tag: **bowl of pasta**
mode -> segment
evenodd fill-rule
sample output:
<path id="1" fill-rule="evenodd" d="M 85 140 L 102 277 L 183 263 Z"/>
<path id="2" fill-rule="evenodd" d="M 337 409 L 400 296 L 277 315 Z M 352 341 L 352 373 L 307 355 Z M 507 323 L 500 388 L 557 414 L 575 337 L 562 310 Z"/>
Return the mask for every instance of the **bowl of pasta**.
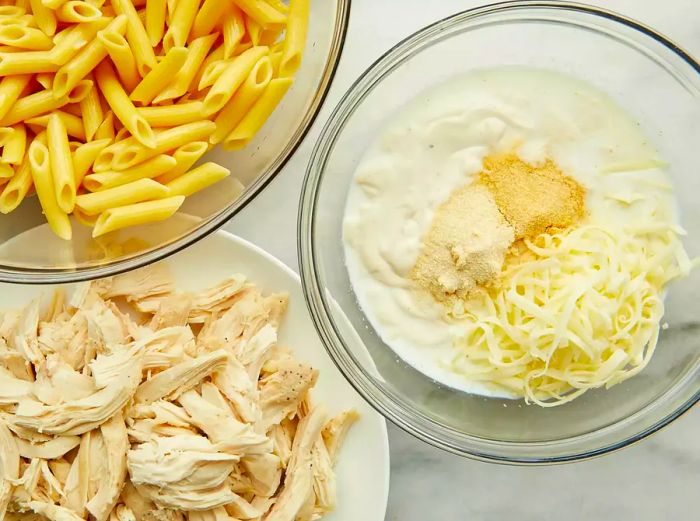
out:
<path id="1" fill-rule="evenodd" d="M 0 280 L 21 283 L 57 283 L 97 278 L 145 265 L 182 249 L 215 230 L 242 209 L 280 170 L 304 137 L 325 97 L 341 53 L 349 14 L 349 1 L 284 0 L 196 0 L 170 1 L 118 0 L 97 3 L 77 0 L 69 2 L 4 2 L 0 9 Z"/>
<path id="2" fill-rule="evenodd" d="M 497 463 L 542 464 L 575 461 L 611 452 L 648 436 L 679 417 L 700 399 L 700 345 L 695 299 L 700 287 L 700 210 L 695 195 L 700 187 L 689 145 L 700 138 L 700 64 L 678 46 L 650 28 L 612 12 L 567 2 L 516 1 L 499 3 L 459 13 L 424 28 L 389 50 L 356 81 L 329 118 L 312 153 L 302 192 L 299 225 L 299 264 L 308 307 L 326 349 L 359 393 L 391 421 L 422 440 L 456 454 Z M 359 358 L 367 350 L 373 360 Z M 650 101 L 664 98 L 663 107 Z"/>

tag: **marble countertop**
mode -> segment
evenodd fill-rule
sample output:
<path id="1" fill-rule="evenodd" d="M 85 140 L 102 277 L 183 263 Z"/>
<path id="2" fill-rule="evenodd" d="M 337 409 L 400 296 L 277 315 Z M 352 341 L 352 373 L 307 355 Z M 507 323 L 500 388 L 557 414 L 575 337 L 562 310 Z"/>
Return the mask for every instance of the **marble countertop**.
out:
<path id="1" fill-rule="evenodd" d="M 571 465 L 532 468 L 497 466 L 451 456 L 421 442 L 390 425 L 389 430 L 392 463 L 391 484 L 387 521 L 429 521 L 446 520 L 500 521 L 517 517 L 518 521 L 582 520 L 627 521 L 691 520 L 700 518 L 695 501 L 700 488 L 700 411 L 697 407 L 656 435 L 623 451 L 595 460 Z M 472 0 L 352 0 L 351 22 L 343 56 L 328 98 L 313 128 L 296 154 L 276 179 L 241 213 L 225 228 L 250 240 L 297 270 L 296 223 L 298 196 L 308 158 L 322 125 L 339 99 L 358 75 L 388 48 L 424 25 L 459 11 L 477 6 L 480 2 Z M 700 56 L 700 0 L 588 0 L 593 3 L 624 14 L 650 25 L 679 43 L 694 56 Z"/>

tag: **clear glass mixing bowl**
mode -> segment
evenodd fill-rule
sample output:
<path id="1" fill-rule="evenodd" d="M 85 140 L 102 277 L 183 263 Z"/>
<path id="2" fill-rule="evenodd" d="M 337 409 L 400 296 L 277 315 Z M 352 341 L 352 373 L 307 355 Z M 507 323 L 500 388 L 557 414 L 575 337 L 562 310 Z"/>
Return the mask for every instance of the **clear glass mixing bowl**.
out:
<path id="1" fill-rule="evenodd" d="M 390 50 L 369 68 L 344 96 L 323 131 L 312 156 L 303 190 L 299 223 L 299 257 L 305 293 L 315 324 L 332 358 L 355 388 L 388 419 L 421 439 L 454 453 L 495 462 L 522 463 L 549 463 L 571 461 L 603 454 L 641 439 L 677 418 L 700 398 L 700 323 L 696 301 L 700 288 L 700 272 L 670 287 L 666 300 L 668 329 L 663 331 L 653 362 L 639 375 L 609 390 L 591 391 L 567 405 L 545 409 L 525 403 L 466 394 L 447 388 L 415 371 L 382 342 L 359 308 L 344 263 L 341 230 L 346 195 L 362 152 L 401 107 L 428 87 L 474 68 L 511 64 L 545 67 L 577 76 L 603 89 L 636 116 L 665 159 L 670 162 L 683 224 L 689 233 L 684 241 L 691 256 L 700 255 L 700 184 L 695 147 L 700 143 L 700 65 L 679 47 L 650 28 L 613 13 L 578 4 L 530 1 L 496 4 L 460 13 L 420 30 Z M 363 363 L 362 350 L 368 350 L 374 363 Z"/>
<path id="2" fill-rule="evenodd" d="M 74 222 L 74 240 L 67 242 L 54 237 L 46 225 L 36 197 L 28 199 L 13 213 L 0 217 L 0 281 L 24 283 L 48 283 L 69 282 L 107 276 L 148 264 L 180 250 L 211 233 L 230 219 L 272 180 L 299 145 L 313 122 L 328 90 L 341 54 L 349 18 L 350 0 L 311 0 L 307 41 L 303 61 L 292 88 L 253 142 L 239 152 L 227 152 L 218 148 L 206 155 L 203 161 L 214 161 L 231 169 L 232 175 L 244 184 L 245 190 L 241 195 L 237 184 L 229 178 L 206 190 L 189 198 L 175 217 L 163 222 L 120 231 L 93 241 L 87 228 Z"/>

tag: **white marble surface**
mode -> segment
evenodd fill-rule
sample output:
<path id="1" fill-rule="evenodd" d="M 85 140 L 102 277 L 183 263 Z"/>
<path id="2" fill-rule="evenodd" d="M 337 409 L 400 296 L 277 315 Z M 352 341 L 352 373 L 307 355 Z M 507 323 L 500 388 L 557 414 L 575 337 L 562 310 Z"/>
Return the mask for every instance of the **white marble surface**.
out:
<path id="1" fill-rule="evenodd" d="M 621 452 L 592 461 L 556 467 L 522 468 L 491 465 L 453 457 L 418 441 L 390 425 L 392 468 L 388 521 L 449 521 L 454 520 L 499 521 L 509 519 L 541 521 L 558 520 L 647 521 L 700 519 L 697 497 L 700 492 L 700 410 L 695 409 L 657 435 Z M 389 47 L 426 24 L 459 11 L 476 6 L 480 2 L 472 0 L 353 0 L 351 22 L 342 60 L 328 99 L 307 139 L 283 171 L 259 197 L 228 225 L 227 229 L 254 242 L 296 269 L 296 217 L 298 198 L 305 169 L 314 141 L 331 110 L 356 77 Z M 700 0 L 600 0 L 592 3 L 623 13 L 654 27 L 679 43 L 695 56 L 700 56 Z"/>

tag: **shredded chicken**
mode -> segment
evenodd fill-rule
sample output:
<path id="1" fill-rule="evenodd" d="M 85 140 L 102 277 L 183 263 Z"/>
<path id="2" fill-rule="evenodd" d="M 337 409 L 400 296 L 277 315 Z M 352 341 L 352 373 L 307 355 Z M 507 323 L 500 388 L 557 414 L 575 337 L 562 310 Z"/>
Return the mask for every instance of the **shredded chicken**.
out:
<path id="1" fill-rule="evenodd" d="M 295 359 L 292 350 L 278 346 L 278 329 L 287 305 L 286 294 L 264 295 L 242 275 L 234 275 L 215 286 L 198 292 L 177 292 L 163 264 L 92 283 L 81 283 L 47 298 L 38 298 L 21 310 L 0 312 L 0 519 L 38 521 L 298 521 L 317 520 L 335 507 L 336 485 L 333 467 L 340 443 L 357 416 L 352 410 L 327 421 L 320 407 L 313 407 L 310 393 L 319 375 L 314 368 Z"/>

